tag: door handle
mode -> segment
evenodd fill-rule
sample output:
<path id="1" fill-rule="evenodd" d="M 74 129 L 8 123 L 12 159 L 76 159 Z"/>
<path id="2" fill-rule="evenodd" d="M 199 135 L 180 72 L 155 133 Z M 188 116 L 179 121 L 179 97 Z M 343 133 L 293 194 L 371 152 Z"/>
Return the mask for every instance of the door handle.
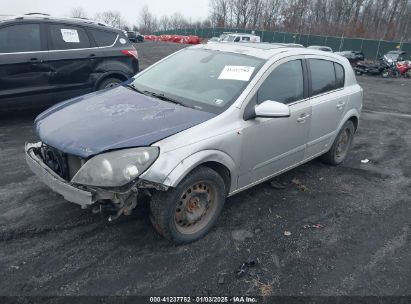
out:
<path id="1" fill-rule="evenodd" d="M 29 62 L 32 63 L 42 63 L 42 60 L 41 60 L 37 58 L 30 58 Z"/>
<path id="2" fill-rule="evenodd" d="M 298 117 L 297 122 L 302 123 L 306 121 L 311 115 L 309 114 L 304 114 L 306 113 L 302 114 L 301 114 L 299 118 Z"/>
<path id="3" fill-rule="evenodd" d="M 89 57 L 96 57 L 96 54 L 92 53 L 94 54 L 90 54 Z"/>
<path id="4" fill-rule="evenodd" d="M 342 109 L 344 107 L 346 103 L 344 102 L 339 102 L 336 107 L 338 108 L 336 109 Z"/>

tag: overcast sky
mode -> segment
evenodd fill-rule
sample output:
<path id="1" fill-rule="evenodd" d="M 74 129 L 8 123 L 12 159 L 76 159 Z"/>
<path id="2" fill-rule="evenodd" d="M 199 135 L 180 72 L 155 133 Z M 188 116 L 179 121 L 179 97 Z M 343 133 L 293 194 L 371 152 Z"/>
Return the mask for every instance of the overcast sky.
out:
<path id="1" fill-rule="evenodd" d="M 148 5 L 150 11 L 158 17 L 165 15 L 171 15 L 175 12 L 179 12 L 189 19 L 195 21 L 199 19 L 205 19 L 208 15 L 209 9 L 208 4 L 208 0 L 121 0 L 117 1 L 113 0 L 22 0 L 0 0 L 0 14 L 24 14 L 30 12 L 37 12 L 48 13 L 57 16 L 68 16 L 72 7 L 82 7 L 87 13 L 89 17 L 94 17 L 95 14 L 106 10 L 112 10 L 120 12 L 129 24 L 136 24 L 141 7 Z"/>

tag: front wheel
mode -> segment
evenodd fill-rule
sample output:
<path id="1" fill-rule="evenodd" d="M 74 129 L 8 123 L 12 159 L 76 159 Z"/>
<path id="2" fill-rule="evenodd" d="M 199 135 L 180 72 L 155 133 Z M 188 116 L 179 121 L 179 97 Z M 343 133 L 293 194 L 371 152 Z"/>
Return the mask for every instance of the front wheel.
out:
<path id="1" fill-rule="evenodd" d="M 122 84 L 122 80 L 121 80 L 117 78 L 106 78 L 108 79 L 103 80 L 98 87 L 98 90 L 106 89 L 118 86 L 121 82 Z"/>
<path id="2" fill-rule="evenodd" d="M 160 235 L 177 244 L 183 244 L 193 242 L 201 238 L 208 233 L 216 221 L 223 208 L 225 200 L 225 185 L 221 176 L 215 171 L 207 167 L 202 167 L 197 168 L 184 178 L 175 188 L 171 188 L 167 191 L 158 191 L 154 193 L 150 205 L 150 218 L 154 227 Z"/>
<path id="3" fill-rule="evenodd" d="M 325 154 L 321 158 L 322 161 L 331 165 L 339 165 L 345 160 L 352 143 L 355 131 L 354 123 L 349 119 L 344 125 L 337 136 L 330 150 Z"/>

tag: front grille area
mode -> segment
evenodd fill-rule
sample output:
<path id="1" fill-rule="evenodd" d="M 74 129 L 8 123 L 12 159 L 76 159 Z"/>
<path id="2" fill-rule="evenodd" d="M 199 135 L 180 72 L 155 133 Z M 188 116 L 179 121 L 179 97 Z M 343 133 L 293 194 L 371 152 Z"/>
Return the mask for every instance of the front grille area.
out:
<path id="1" fill-rule="evenodd" d="M 43 144 L 40 150 L 40 155 L 45 164 L 57 174 L 62 178 L 66 180 L 66 181 L 70 181 L 79 170 L 84 163 L 83 159 L 73 155 L 65 153 L 53 147 Z"/>

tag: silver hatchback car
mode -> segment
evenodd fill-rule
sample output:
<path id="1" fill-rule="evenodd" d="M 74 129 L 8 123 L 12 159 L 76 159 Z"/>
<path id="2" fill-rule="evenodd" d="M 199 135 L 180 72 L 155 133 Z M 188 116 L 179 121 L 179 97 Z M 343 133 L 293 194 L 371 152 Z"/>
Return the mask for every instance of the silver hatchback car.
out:
<path id="1" fill-rule="evenodd" d="M 161 235 L 178 244 L 192 242 L 202 237 L 211 229 L 222 209 L 226 198 L 320 156 L 328 164 L 337 165 L 344 161 L 358 126 L 362 106 L 363 90 L 357 83 L 352 69 L 347 59 L 337 55 L 320 51 L 272 44 L 221 44 L 217 43 L 186 48 L 160 61 L 120 86 L 63 102 L 45 111 L 36 118 L 35 127 L 41 142 L 26 145 L 26 160 L 31 169 L 45 184 L 68 200 L 96 212 L 105 211 L 113 221 L 120 216 L 130 214 L 143 197 L 150 197 L 150 216 L 154 227 Z"/>

